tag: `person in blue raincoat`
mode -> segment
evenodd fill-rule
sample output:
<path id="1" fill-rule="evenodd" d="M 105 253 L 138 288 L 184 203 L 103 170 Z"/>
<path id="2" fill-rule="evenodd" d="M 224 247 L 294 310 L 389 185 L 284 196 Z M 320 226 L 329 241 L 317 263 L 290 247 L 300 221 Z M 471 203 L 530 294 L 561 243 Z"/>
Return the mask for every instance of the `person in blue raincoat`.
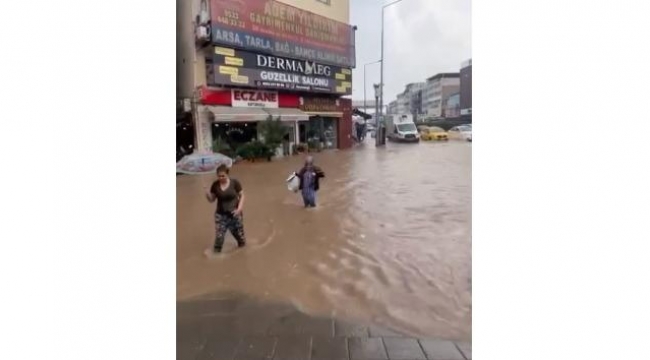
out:
<path id="1" fill-rule="evenodd" d="M 325 176 L 324 172 L 318 167 L 314 165 L 314 161 L 312 156 L 308 156 L 302 169 L 296 173 L 300 181 L 300 185 L 299 189 L 302 195 L 305 208 L 316 207 L 316 193 L 319 189 L 319 182 L 320 178 L 324 178 Z"/>

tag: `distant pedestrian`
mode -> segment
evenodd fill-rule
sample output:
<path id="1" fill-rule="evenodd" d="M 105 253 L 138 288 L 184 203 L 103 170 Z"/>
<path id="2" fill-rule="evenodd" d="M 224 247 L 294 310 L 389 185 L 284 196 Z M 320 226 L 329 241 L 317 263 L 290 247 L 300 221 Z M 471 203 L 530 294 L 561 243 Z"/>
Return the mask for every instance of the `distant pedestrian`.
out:
<path id="1" fill-rule="evenodd" d="M 283 137 L 282 142 L 283 150 L 283 154 L 284 156 L 288 156 L 291 155 L 290 140 L 290 136 L 289 134 L 285 134 Z"/>
<path id="2" fill-rule="evenodd" d="M 325 177 L 324 172 L 318 167 L 314 165 L 314 161 L 312 156 L 308 156 L 302 169 L 297 172 L 297 175 L 300 179 L 300 188 L 303 199 L 304 205 L 307 208 L 312 207 L 316 207 L 316 193 L 319 189 L 319 179 Z"/>
<path id="3" fill-rule="evenodd" d="M 235 238 L 239 247 L 244 247 L 246 243 L 243 224 L 243 216 L 244 194 L 241 184 L 238 180 L 230 178 L 229 173 L 229 168 L 225 165 L 221 165 L 216 169 L 217 179 L 206 193 L 207 200 L 212 204 L 216 199 L 217 203 L 215 214 L 215 222 L 216 234 L 214 246 L 214 252 L 221 253 L 226 233 L 229 230 Z"/>

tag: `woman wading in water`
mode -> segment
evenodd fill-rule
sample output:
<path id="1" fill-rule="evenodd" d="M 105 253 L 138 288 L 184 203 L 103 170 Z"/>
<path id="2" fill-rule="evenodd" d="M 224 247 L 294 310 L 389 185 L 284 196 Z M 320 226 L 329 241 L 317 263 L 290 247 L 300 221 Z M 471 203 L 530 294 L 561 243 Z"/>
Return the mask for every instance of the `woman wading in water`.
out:
<path id="1" fill-rule="evenodd" d="M 214 253 L 221 253 L 227 229 L 229 230 L 235 238 L 239 247 L 244 247 L 246 243 L 243 224 L 243 217 L 244 193 L 241 185 L 239 181 L 229 177 L 229 170 L 226 165 L 221 165 L 216 169 L 217 179 L 206 193 L 207 200 L 211 203 L 217 200 L 217 207 L 215 213 L 215 218 L 216 236 L 214 246 Z"/>
<path id="2" fill-rule="evenodd" d="M 301 180 L 299 189 L 301 190 L 302 195 L 305 208 L 312 208 L 316 207 L 316 193 L 320 187 L 320 179 L 325 177 L 324 171 L 318 167 L 314 165 L 314 160 L 312 156 L 308 156 L 302 169 L 296 173 L 298 177 Z"/>

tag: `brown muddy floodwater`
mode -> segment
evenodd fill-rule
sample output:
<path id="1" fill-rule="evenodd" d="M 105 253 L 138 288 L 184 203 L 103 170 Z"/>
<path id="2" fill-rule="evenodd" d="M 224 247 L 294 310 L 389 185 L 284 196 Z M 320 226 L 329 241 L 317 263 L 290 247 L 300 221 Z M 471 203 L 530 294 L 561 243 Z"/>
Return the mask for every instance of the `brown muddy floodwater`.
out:
<path id="1" fill-rule="evenodd" d="M 350 150 L 319 153 L 315 155 L 316 164 L 323 168 L 327 177 L 322 181 L 316 209 L 304 210 L 300 195 L 287 191 L 285 180 L 291 171 L 299 169 L 304 158 L 300 157 L 250 164 L 236 164 L 230 174 L 241 181 L 246 195 L 244 214 L 248 246 L 237 250 L 235 240 L 228 233 L 223 253 L 213 257 L 206 256 L 214 241 L 213 206 L 204 199 L 202 185 L 211 183 L 215 175 L 177 177 L 177 299 L 181 300 L 222 292 L 233 292 L 271 301 L 290 302 L 308 314 L 330 316 L 388 327 L 415 336 L 431 336 L 448 339 L 471 340 L 471 144 L 462 142 L 406 144 L 387 144 L 386 148 L 377 150 L 369 138 L 366 144 Z"/>

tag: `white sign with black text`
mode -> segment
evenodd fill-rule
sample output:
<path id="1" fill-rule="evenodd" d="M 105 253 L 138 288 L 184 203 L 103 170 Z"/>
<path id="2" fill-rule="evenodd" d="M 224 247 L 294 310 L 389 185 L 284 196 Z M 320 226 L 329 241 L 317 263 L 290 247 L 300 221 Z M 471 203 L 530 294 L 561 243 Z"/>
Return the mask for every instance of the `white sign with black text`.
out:
<path id="1" fill-rule="evenodd" d="M 232 100 L 232 107 L 247 107 L 270 108 L 279 108 L 278 95 L 278 91 L 250 90 L 233 89 L 231 92 Z"/>

